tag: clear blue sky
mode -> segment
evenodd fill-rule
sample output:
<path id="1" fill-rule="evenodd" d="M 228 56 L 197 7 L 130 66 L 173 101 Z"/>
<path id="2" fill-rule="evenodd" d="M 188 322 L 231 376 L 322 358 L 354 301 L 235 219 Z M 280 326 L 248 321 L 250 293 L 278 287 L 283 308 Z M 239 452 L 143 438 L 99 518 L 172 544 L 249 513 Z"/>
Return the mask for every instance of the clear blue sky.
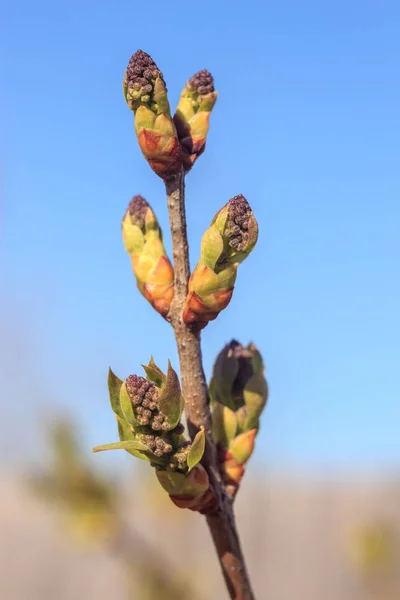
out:
<path id="1" fill-rule="evenodd" d="M 163 185 L 142 159 L 133 131 L 133 118 L 122 97 L 121 78 L 130 55 L 140 47 L 152 55 L 164 73 L 173 107 L 187 78 L 203 67 L 213 72 L 219 93 L 206 152 L 187 179 L 187 202 L 192 262 L 196 260 L 201 236 L 217 209 L 235 194 L 243 193 L 252 205 L 261 228 L 258 246 L 240 270 L 232 304 L 203 334 L 206 371 L 210 373 L 214 356 L 231 337 L 258 343 L 267 364 L 271 394 L 258 443 L 257 458 L 277 467 L 282 464 L 335 468 L 391 466 L 400 460 L 400 288 L 399 271 L 400 249 L 400 77 L 400 7 L 396 1 L 311 1 L 182 3 L 73 0 L 66 2 L 8 0 L 2 29 L 4 96 L 1 117 L 5 158 L 3 249 L 3 290 L 1 297 L 5 375 L 3 384 L 9 407 L 29 431 L 36 407 L 64 405 L 76 411 L 88 435 L 87 444 L 113 441 L 117 435 L 107 399 L 105 380 L 108 364 L 122 377 L 137 371 L 152 353 L 161 366 L 177 361 L 172 332 L 138 294 L 120 238 L 120 221 L 131 195 L 141 193 L 153 205 L 166 231 L 167 219 Z M 9 422 L 9 434 L 18 430 L 15 419 Z M 107 460 L 121 462 L 121 454 Z"/>

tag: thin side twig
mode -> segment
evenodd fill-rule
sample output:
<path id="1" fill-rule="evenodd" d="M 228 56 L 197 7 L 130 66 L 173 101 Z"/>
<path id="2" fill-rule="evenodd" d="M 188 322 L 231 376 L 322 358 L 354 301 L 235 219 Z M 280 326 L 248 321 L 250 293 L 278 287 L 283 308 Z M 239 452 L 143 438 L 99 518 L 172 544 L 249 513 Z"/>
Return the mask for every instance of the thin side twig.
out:
<path id="1" fill-rule="evenodd" d="M 182 319 L 183 308 L 187 294 L 190 272 L 185 205 L 185 191 L 184 176 L 183 172 L 166 183 L 167 198 L 172 242 L 175 277 L 174 282 L 174 296 L 168 317 L 174 330 L 178 351 L 183 394 L 185 398 L 185 409 L 191 438 L 203 426 L 206 433 L 206 449 L 202 463 L 207 471 L 217 502 L 216 508 L 206 515 L 207 521 L 216 549 L 228 591 L 233 600 L 255 600 L 251 587 L 236 527 L 232 504 L 226 494 L 221 477 L 215 444 L 212 435 L 212 426 L 207 385 L 202 362 L 200 334 L 192 331 L 185 325 Z"/>

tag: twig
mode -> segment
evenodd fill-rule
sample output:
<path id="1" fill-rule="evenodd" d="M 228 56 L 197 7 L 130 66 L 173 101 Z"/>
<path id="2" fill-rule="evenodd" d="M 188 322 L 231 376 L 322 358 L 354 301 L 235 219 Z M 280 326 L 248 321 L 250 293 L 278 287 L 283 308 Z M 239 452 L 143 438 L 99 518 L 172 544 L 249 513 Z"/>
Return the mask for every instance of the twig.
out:
<path id="1" fill-rule="evenodd" d="M 185 206 L 185 195 L 184 176 L 183 172 L 166 183 L 167 198 L 172 242 L 175 277 L 174 282 L 174 296 L 168 317 L 174 330 L 178 350 L 183 394 L 185 398 L 185 410 L 188 421 L 189 431 L 192 437 L 203 426 L 206 432 L 206 449 L 202 463 L 208 473 L 211 485 L 216 496 L 217 502 L 216 508 L 206 515 L 207 521 L 216 549 L 227 587 L 231 598 L 237 600 L 254 600 L 253 594 L 240 544 L 235 522 L 232 504 L 227 496 L 222 482 L 216 450 L 212 435 L 212 427 L 207 384 L 203 368 L 201 350 L 200 334 L 190 330 L 181 319 L 187 293 L 190 271 Z"/>

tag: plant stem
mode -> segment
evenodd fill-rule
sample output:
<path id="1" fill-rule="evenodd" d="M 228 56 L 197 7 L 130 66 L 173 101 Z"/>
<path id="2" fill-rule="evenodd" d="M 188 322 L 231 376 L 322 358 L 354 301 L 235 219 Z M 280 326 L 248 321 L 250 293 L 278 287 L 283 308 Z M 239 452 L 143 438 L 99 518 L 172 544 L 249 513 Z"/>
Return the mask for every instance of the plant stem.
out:
<path id="1" fill-rule="evenodd" d="M 202 362 L 200 334 L 192 331 L 184 323 L 182 317 L 183 309 L 187 294 L 190 272 L 185 204 L 185 191 L 184 176 L 183 172 L 166 183 L 167 198 L 172 241 L 174 268 L 174 296 L 168 317 L 174 330 L 178 351 L 183 394 L 185 399 L 185 409 L 191 438 L 203 426 L 206 433 L 206 449 L 202 462 L 209 475 L 210 482 L 216 497 L 216 507 L 206 515 L 207 521 L 216 549 L 230 598 L 237 600 L 254 600 L 236 527 L 232 504 L 226 494 L 220 472 L 216 449 L 212 434 L 212 425 L 207 385 Z"/>

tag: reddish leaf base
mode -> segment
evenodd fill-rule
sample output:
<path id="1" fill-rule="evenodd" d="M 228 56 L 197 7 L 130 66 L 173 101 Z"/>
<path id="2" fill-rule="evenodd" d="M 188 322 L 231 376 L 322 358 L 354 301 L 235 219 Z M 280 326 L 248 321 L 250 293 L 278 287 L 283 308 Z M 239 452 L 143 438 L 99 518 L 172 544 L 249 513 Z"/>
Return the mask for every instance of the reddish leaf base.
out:
<path id="1" fill-rule="evenodd" d="M 213 491 L 210 487 L 205 493 L 199 496 L 191 496 L 169 495 L 174 504 L 180 508 L 186 508 L 190 510 L 200 512 L 201 514 L 205 514 L 211 512 L 216 506 L 216 499 Z"/>
<path id="2" fill-rule="evenodd" d="M 213 294 L 213 308 L 208 307 L 195 292 L 189 292 L 187 297 L 183 314 L 183 321 L 194 330 L 199 331 L 205 327 L 208 323 L 210 321 L 214 320 L 223 309 L 227 307 L 231 299 L 233 292 L 233 288 L 218 291 Z M 215 307 L 217 304 L 217 310 Z"/>
<path id="3" fill-rule="evenodd" d="M 182 169 L 183 163 L 181 146 L 176 136 L 171 136 L 148 129 L 142 129 L 138 135 L 139 144 L 143 154 L 149 163 L 154 172 L 164 180 L 168 180 L 179 173 Z"/>
<path id="4" fill-rule="evenodd" d="M 245 471 L 245 465 L 239 464 L 237 460 L 232 455 L 229 450 L 225 449 L 218 443 L 218 454 L 219 460 L 223 468 L 224 482 L 230 497 L 234 498 L 238 490 Z"/>

